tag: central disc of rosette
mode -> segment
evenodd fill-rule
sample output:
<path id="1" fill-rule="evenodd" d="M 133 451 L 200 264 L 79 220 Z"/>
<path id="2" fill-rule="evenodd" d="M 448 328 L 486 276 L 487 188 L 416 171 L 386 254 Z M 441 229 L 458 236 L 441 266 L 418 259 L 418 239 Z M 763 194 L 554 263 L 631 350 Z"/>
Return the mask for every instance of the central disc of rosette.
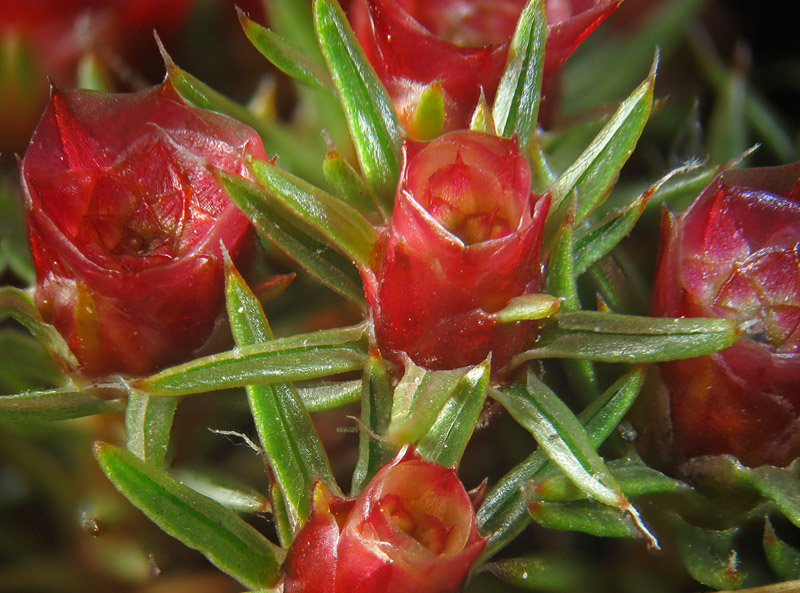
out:
<path id="1" fill-rule="evenodd" d="M 526 167 L 519 168 L 520 153 L 510 151 L 507 146 L 485 141 L 489 135 L 476 144 L 474 137 L 454 133 L 433 143 L 414 143 L 410 150 L 417 151 L 408 169 L 406 189 L 422 207 L 448 231 L 468 245 L 506 236 L 518 228 L 528 202 L 519 198 L 529 194 L 528 179 L 518 171 L 527 171 Z"/>
<path id="2" fill-rule="evenodd" d="M 438 555 L 455 554 L 464 549 L 470 534 L 472 513 L 471 504 L 454 474 L 430 469 L 427 463 L 411 462 L 396 466 L 387 476 L 378 505 L 380 509 L 394 526 L 415 540 L 431 552 Z"/>
<path id="3" fill-rule="evenodd" d="M 149 132 L 140 138 L 107 169 L 98 175 L 84 220 L 84 231 L 96 233 L 98 239 L 109 253 L 120 256 L 168 258 L 191 249 L 192 245 L 205 236 L 206 228 L 223 208 L 225 202 L 212 191 L 206 200 L 199 201 L 195 192 L 213 187 L 214 180 L 197 162 L 196 157 L 175 144 L 168 131 L 154 126 Z"/>

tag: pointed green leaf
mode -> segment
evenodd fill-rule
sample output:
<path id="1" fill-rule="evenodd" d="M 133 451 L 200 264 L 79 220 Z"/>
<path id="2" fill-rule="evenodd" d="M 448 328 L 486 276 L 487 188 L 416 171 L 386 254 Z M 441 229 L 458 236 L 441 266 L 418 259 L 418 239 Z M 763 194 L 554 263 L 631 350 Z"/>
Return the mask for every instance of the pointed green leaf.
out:
<path id="1" fill-rule="evenodd" d="M 186 469 L 181 469 L 173 472 L 173 477 L 182 484 L 215 501 L 224 507 L 238 513 L 268 513 L 272 511 L 269 499 L 262 493 L 236 480 L 202 471 L 198 471 Z"/>
<path id="2" fill-rule="evenodd" d="M 312 386 L 298 387 L 297 391 L 304 405 L 309 412 L 318 412 L 332 409 L 360 401 L 362 380 L 353 380 L 333 383 L 324 383 Z"/>
<path id="3" fill-rule="evenodd" d="M 577 280 L 574 268 L 574 252 L 575 244 L 572 223 L 572 215 L 568 214 L 564 222 L 557 233 L 551 254 L 548 269 L 547 280 L 549 292 L 555 296 L 562 299 L 561 310 L 573 310 L 581 308 L 578 296 Z"/>
<path id="4" fill-rule="evenodd" d="M 276 585 L 284 552 L 268 540 L 231 510 L 181 484 L 138 458 L 131 453 L 108 444 L 97 442 L 93 453 L 105 474 L 123 495 L 163 530 L 189 547 L 200 551 L 216 566 L 251 589 Z"/>
<path id="5" fill-rule="evenodd" d="M 656 57 L 648 77 L 621 105 L 591 143 L 571 166 L 559 177 L 551 188 L 552 201 L 546 234 L 551 237 L 565 215 L 569 202 L 568 198 L 575 192 L 577 196 L 574 224 L 579 224 L 608 196 L 623 166 L 632 153 L 652 110 L 656 68 L 658 61 Z"/>
<path id="6" fill-rule="evenodd" d="M 391 414 L 391 421 L 387 431 L 387 436 L 391 442 L 397 445 L 414 444 L 430 429 L 446 401 L 452 396 L 461 380 L 467 372 L 467 369 L 436 371 L 427 370 L 407 360 L 404 375 L 395 389 Z"/>
<path id="7" fill-rule="evenodd" d="M 576 531 L 599 537 L 629 538 L 640 537 L 641 533 L 628 514 L 614 507 L 605 506 L 595 501 L 579 501 L 563 503 L 528 500 L 528 511 L 532 519 L 541 526 L 564 531 Z"/>
<path id="8" fill-rule="evenodd" d="M 391 420 L 392 400 L 392 379 L 377 348 L 373 348 L 364 371 L 361 392 L 361 419 L 363 426 L 359 434 L 359 454 L 352 481 L 351 495 L 357 495 L 380 468 L 390 461 L 396 449 L 393 445 L 382 438 L 387 432 Z"/>
<path id="9" fill-rule="evenodd" d="M 386 92 L 368 61 L 343 12 L 335 0 L 315 0 L 313 6 L 314 20 L 320 45 L 344 109 L 362 171 L 371 189 L 387 212 L 391 211 L 398 177 L 401 134 L 394 110 Z"/>
<path id="10" fill-rule="evenodd" d="M 718 589 L 736 589 L 741 586 L 745 576 L 737 567 L 737 557 L 734 547 L 733 540 L 740 529 L 734 528 L 724 531 L 705 530 L 685 523 L 681 520 L 677 520 L 679 531 L 680 554 L 686 567 L 693 578 L 703 584 Z"/>
<path id="11" fill-rule="evenodd" d="M 482 363 L 473 367 L 462 377 L 453 395 L 446 401 L 434 423 L 418 444 L 417 449 L 423 456 L 444 466 L 451 467 L 459 462 L 471 437 L 484 404 L 490 377 L 491 367 L 488 359 Z"/>
<path id="12" fill-rule="evenodd" d="M 67 387 L 59 389 L 13 395 L 0 395 L 0 423 L 32 423 L 56 421 L 83 417 L 108 412 L 117 412 L 124 409 L 125 403 L 121 400 L 105 400 L 83 392 L 73 387 Z"/>
<path id="13" fill-rule="evenodd" d="M 415 109 L 411 124 L 411 136 L 418 140 L 431 140 L 441 135 L 444 129 L 445 117 L 445 96 L 440 81 L 436 80 L 425 88 L 421 95 Z"/>
<path id="14" fill-rule="evenodd" d="M 791 546 L 779 538 L 775 532 L 768 518 L 765 518 L 765 522 L 763 540 L 763 544 L 768 563 L 774 572 L 780 576 L 783 580 L 793 580 L 800 579 L 800 550 Z"/>
<path id="15" fill-rule="evenodd" d="M 541 336 L 540 346 L 519 355 L 512 362 L 516 364 L 528 359 L 547 358 L 570 358 L 606 362 L 622 362 L 636 364 L 695 357 L 712 353 L 730 346 L 739 338 L 741 331 L 737 323 L 731 320 L 712 318 L 656 318 L 587 311 L 558 312 L 553 318 L 557 326 Z"/>
<path id="16" fill-rule="evenodd" d="M 169 440 L 174 416 L 178 403 L 178 398 L 173 397 L 153 396 L 135 389 L 130 389 L 125 418 L 126 440 L 126 446 L 128 450 L 146 463 L 158 469 L 164 469 Z"/>
<path id="17" fill-rule="evenodd" d="M 361 281 L 355 268 L 345 257 L 322 242 L 319 237 L 312 236 L 309 229 L 285 212 L 284 208 L 275 204 L 265 196 L 263 190 L 254 184 L 242 178 L 217 171 L 217 177 L 223 185 L 232 201 L 243 211 L 257 229 L 261 233 L 308 272 L 334 291 L 358 304 L 364 304 L 364 294 Z"/>
<path id="18" fill-rule="evenodd" d="M 336 248 L 358 265 L 366 267 L 371 260 L 377 238 L 376 229 L 356 209 L 316 187 L 268 162 L 250 158 L 248 164 L 257 181 L 267 191 L 263 194 L 247 194 L 251 196 L 261 196 L 274 200 L 304 224 L 318 232 L 331 246 Z"/>
<path id="19" fill-rule="evenodd" d="M 370 212 L 374 210 L 376 205 L 362 177 L 341 155 L 337 150 L 329 150 L 323 163 L 323 172 L 326 180 L 340 198 L 352 206 L 363 212 Z"/>
<path id="20" fill-rule="evenodd" d="M 685 483 L 667 476 L 643 463 L 638 457 L 628 457 L 607 462 L 607 467 L 617 481 L 622 491 L 628 498 L 657 493 L 671 493 L 681 491 L 690 490 L 689 486 Z M 531 487 L 537 499 L 548 502 L 560 502 L 578 499 L 584 497 L 579 489 L 563 474 L 558 474 L 540 481 L 531 482 Z"/>
<path id="21" fill-rule="evenodd" d="M 615 212 L 580 236 L 575 243 L 574 272 L 577 277 L 585 272 L 587 268 L 609 253 L 614 249 L 619 242 L 629 234 L 643 213 L 654 188 L 653 187 L 635 200 L 620 212 Z"/>
<path id="22" fill-rule="evenodd" d="M 238 347 L 230 351 L 197 359 L 184 364 L 169 368 L 149 377 L 132 381 L 131 385 L 155 395 L 178 395 L 203 392 L 255 384 L 265 384 L 319 378 L 340 373 L 362 369 L 366 361 L 367 344 L 366 327 L 362 324 L 348 328 L 328 330 L 282 338 L 250 346 Z"/>
<path id="23" fill-rule="evenodd" d="M 526 5 L 521 14 L 511 41 L 505 70 L 500 81 L 493 107 L 493 116 L 498 132 L 503 136 L 509 138 L 516 135 L 523 155 L 527 155 L 534 131 L 537 125 L 541 94 L 542 79 L 547 30 L 547 23 L 544 0 L 531 0 Z"/>
<path id="24" fill-rule="evenodd" d="M 497 135 L 495 124 L 492 114 L 492 111 L 486 100 L 485 94 L 483 88 L 481 90 L 479 100 L 477 105 L 472 115 L 469 129 L 494 135 Z"/>
<path id="25" fill-rule="evenodd" d="M 262 118 L 248 108 L 237 103 L 211 88 L 192 75 L 177 67 L 161 46 L 161 50 L 167 70 L 167 77 L 178 92 L 188 101 L 198 107 L 209 110 L 216 111 L 234 118 L 250 126 L 260 135 L 268 149 L 281 155 L 281 161 L 284 166 L 311 182 L 318 183 L 323 182 L 319 164 L 325 153 L 324 143 L 319 137 L 303 138 L 287 126 L 278 122 Z"/>
<path id="26" fill-rule="evenodd" d="M 528 524 L 530 520 L 521 488 L 528 481 L 534 479 L 550 466 L 546 454 L 541 450 L 537 450 L 503 477 L 488 493 L 477 514 L 477 519 L 483 533 L 488 541 L 481 558 L 489 558 L 513 540 Z M 578 416 L 586 430 L 592 445 L 598 448 L 621 420 L 635 400 L 644 382 L 644 372 L 640 369 L 635 369 L 618 380 Z"/>
<path id="27" fill-rule="evenodd" d="M 511 323 L 526 320 L 540 320 L 554 315 L 559 309 L 562 299 L 542 293 L 536 293 L 512 298 L 508 303 L 505 308 L 495 313 L 497 321 L 503 323 Z"/>
<path id="28" fill-rule="evenodd" d="M 339 491 L 318 434 L 299 396 L 290 383 L 275 383 L 270 385 L 248 385 L 246 389 L 249 403 L 261 444 L 274 473 L 274 477 L 281 489 L 293 529 L 297 530 L 310 515 L 313 486 L 319 480 L 335 492 Z M 273 341 L 274 336 L 259 302 L 230 261 L 226 267 L 226 300 L 231 329 L 237 346 L 244 347 Z"/>
<path id="29" fill-rule="evenodd" d="M 55 359 L 70 369 L 78 369 L 78 364 L 77 360 L 62 337 L 52 325 L 45 323 L 34 304 L 32 292 L 13 287 L 0 287 L 0 323 L 9 318 L 16 320 L 27 329 L 43 346 L 51 355 Z"/>
<path id="30" fill-rule="evenodd" d="M 333 90 L 328 74 L 320 64 L 311 59 L 300 49 L 291 44 L 288 40 L 267 28 L 250 19 L 242 10 L 237 8 L 240 23 L 246 35 L 250 41 L 262 55 L 281 71 L 300 82 L 315 88 Z"/>
<path id="31" fill-rule="evenodd" d="M 584 492 L 598 501 L 610 506 L 621 507 L 627 504 L 618 484 L 595 449 L 580 422 L 563 402 L 529 370 L 526 384 L 518 383 L 505 390 L 491 390 L 491 396 L 502 404 L 512 417 L 530 432 L 551 460 Z"/>
<path id="32" fill-rule="evenodd" d="M 268 20 L 278 33 L 288 39 L 292 39 L 301 49 L 307 55 L 312 57 L 317 56 L 321 64 L 323 59 L 320 53 L 314 30 L 312 14 L 310 4 L 306 2 L 288 2 L 284 0 L 264 0 L 268 15 Z"/>

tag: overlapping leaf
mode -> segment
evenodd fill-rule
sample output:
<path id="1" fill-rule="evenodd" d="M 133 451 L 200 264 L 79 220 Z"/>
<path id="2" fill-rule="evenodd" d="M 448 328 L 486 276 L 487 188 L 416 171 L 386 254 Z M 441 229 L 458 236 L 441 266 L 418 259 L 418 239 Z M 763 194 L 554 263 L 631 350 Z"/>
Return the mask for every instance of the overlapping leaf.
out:
<path id="1" fill-rule="evenodd" d="M 314 482 L 321 481 L 335 492 L 339 490 L 333 476 L 321 442 L 301 399 L 291 384 L 277 382 L 270 385 L 248 385 L 246 389 L 250 406 L 261 444 L 272 468 L 278 485 L 281 489 L 293 530 L 298 530 L 311 513 L 311 498 Z M 259 302 L 229 261 L 226 270 L 226 291 L 228 314 L 233 334 L 238 347 L 271 342 L 274 337 Z"/>
<path id="2" fill-rule="evenodd" d="M 367 344 L 366 327 L 362 324 L 352 327 L 297 335 L 250 346 L 237 347 L 233 350 L 197 359 L 184 364 L 169 368 L 149 377 L 132 381 L 133 386 L 154 395 L 178 395 L 203 392 L 255 384 L 266 384 L 324 377 L 363 368 L 366 360 Z"/>
<path id="3" fill-rule="evenodd" d="M 122 494 L 163 530 L 186 545 L 203 553 L 213 564 L 251 589 L 274 586 L 277 581 L 284 552 L 268 540 L 231 510 L 181 484 L 129 452 L 105 443 L 96 443 L 94 455 L 106 475 Z"/>
<path id="4" fill-rule="evenodd" d="M 385 91 L 359 44 L 342 10 L 335 0 L 315 0 L 313 7 L 314 20 L 320 45 L 344 109 L 361 168 L 369 186 L 387 213 L 391 211 L 399 170 L 399 155 L 401 135 L 395 112 Z"/>
<path id="5" fill-rule="evenodd" d="M 603 362 L 623 362 L 635 364 L 694 357 L 715 352 L 731 345 L 739 338 L 741 330 L 735 321 L 713 318 L 656 318 L 587 311 L 558 312 L 554 317 L 555 324 L 542 338 L 536 347 L 518 356 L 515 361 L 539 358 L 572 358 Z"/>

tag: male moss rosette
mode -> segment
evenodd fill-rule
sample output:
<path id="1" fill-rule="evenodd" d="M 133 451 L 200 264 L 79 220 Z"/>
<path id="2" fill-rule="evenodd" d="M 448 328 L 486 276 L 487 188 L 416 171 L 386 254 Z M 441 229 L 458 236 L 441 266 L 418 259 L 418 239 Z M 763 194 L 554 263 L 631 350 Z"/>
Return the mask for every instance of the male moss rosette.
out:
<path id="1" fill-rule="evenodd" d="M 212 167 L 247 177 L 246 157 L 266 158 L 262 142 L 253 130 L 233 119 L 189 106 L 167 82 L 153 89 L 130 94 L 54 90 L 21 166 L 30 242 L 37 275 L 36 302 L 44 320 L 54 325 L 77 357 L 82 374 L 91 377 L 112 373 L 143 374 L 185 358 L 208 339 L 223 305 L 223 244 L 234 260 L 250 252 L 251 235 L 246 217 L 231 203 L 212 173 Z"/>
<path id="2" fill-rule="evenodd" d="M 459 590 L 472 564 L 485 546 L 485 539 L 479 535 L 472 500 L 453 470 L 424 459 L 411 449 L 405 448 L 376 475 L 355 499 L 340 499 L 333 496 L 321 484 L 316 487 L 312 514 L 293 542 L 284 565 L 283 592 L 288 593 L 451 593 Z"/>
<path id="3" fill-rule="evenodd" d="M 531 194 L 529 168 L 515 141 L 473 131 L 454 131 L 428 143 L 407 141 L 403 148 L 403 166 L 390 225 L 382 234 L 373 269 L 363 273 L 366 295 L 372 314 L 377 342 L 385 356 L 400 362 L 406 353 L 416 364 L 432 369 L 445 369 L 480 363 L 491 351 L 493 368 L 499 369 L 524 347 L 534 327 L 530 322 L 499 323 L 494 314 L 505 307 L 511 298 L 540 291 L 542 283 L 540 252 L 544 222 L 550 199 Z"/>
<path id="4" fill-rule="evenodd" d="M 732 170 L 719 174 L 680 217 L 665 216 L 657 274 L 653 289 L 653 313 L 670 317 L 721 317 L 740 321 L 746 333 L 734 345 L 716 354 L 661 364 L 661 374 L 669 394 L 674 456 L 678 460 L 709 454 L 732 454 L 751 467 L 764 464 L 786 465 L 800 454 L 800 255 L 800 163 L 780 167 Z"/>
<path id="5" fill-rule="evenodd" d="M 435 83 L 440 85 L 444 104 L 444 131 L 466 128 L 483 92 L 491 104 L 506 63 L 509 45 L 519 17 L 527 0 L 353 0 L 348 11 L 349 17 L 368 58 L 384 84 L 409 134 L 415 138 L 414 116 L 422 94 Z M 549 87 L 548 81 L 583 39 L 591 33 L 619 4 L 618 0 L 548 0 L 545 7 L 548 26 L 544 71 L 544 89 Z"/>

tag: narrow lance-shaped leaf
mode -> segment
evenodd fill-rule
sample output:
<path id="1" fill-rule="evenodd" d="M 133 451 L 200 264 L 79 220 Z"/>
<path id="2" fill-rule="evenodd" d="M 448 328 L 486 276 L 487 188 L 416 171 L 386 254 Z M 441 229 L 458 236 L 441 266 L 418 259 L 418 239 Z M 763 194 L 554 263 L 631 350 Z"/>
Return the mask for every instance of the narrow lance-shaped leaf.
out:
<path id="1" fill-rule="evenodd" d="M 575 235 L 573 228 L 575 202 L 573 202 L 558 232 L 551 255 L 547 279 L 549 291 L 563 300 L 561 310 L 566 311 L 580 309 L 580 304 L 578 293 L 577 275 L 575 269 Z M 595 370 L 591 362 L 583 360 L 564 360 L 560 362 L 565 369 L 568 380 L 576 393 L 580 394 L 581 401 L 586 402 L 593 401 L 599 394 L 600 390 Z"/>
<path id="2" fill-rule="evenodd" d="M 303 2 L 288 2 L 284 0 L 264 0 L 268 15 L 268 20 L 275 30 L 285 38 L 293 40 L 306 55 L 317 58 L 322 65 L 323 59 L 320 53 L 314 30 L 312 12 L 309 3 Z"/>
<path id="3" fill-rule="evenodd" d="M 642 535 L 636 525 L 627 514 L 614 507 L 606 506 L 595 501 L 586 500 L 573 502 L 547 502 L 529 499 L 528 504 L 528 511 L 534 521 L 544 527 L 566 531 L 576 531 L 599 537 L 632 538 Z"/>
<path id="4" fill-rule="evenodd" d="M 446 401 L 434 423 L 418 443 L 417 450 L 425 457 L 447 467 L 453 466 L 459 462 L 471 437 L 484 404 L 490 377 L 491 366 L 488 359 L 467 372 L 459 382 L 453 395 Z"/>
<path id="5" fill-rule="evenodd" d="M 431 140 L 441 135 L 444 128 L 445 112 L 445 97 L 440 80 L 436 80 L 426 87 L 420 96 L 410 123 L 410 136 L 418 140 Z"/>
<path id="6" fill-rule="evenodd" d="M 492 389 L 491 396 L 502 404 L 515 420 L 530 432 L 551 460 L 586 494 L 609 506 L 620 506 L 622 498 L 621 490 L 603 461 L 597 453 L 584 429 L 566 405 L 542 382 L 529 370 L 526 384 L 518 383 L 504 390 Z"/>
<path id="7" fill-rule="evenodd" d="M 126 441 L 126 446 L 129 451 L 145 462 L 160 470 L 164 468 L 174 416 L 178 403 L 178 398 L 161 396 L 154 396 L 136 389 L 130 389 L 125 417 Z"/>
<path id="8" fill-rule="evenodd" d="M 361 389 L 361 421 L 363 425 L 359 433 L 359 454 L 352 480 L 351 494 L 356 496 L 382 466 L 388 463 L 394 455 L 395 447 L 381 436 L 387 433 L 391 418 L 392 398 L 391 377 L 377 348 L 373 347 L 364 370 Z"/>
<path id="9" fill-rule="evenodd" d="M 617 244 L 629 234 L 643 213 L 650 197 L 656 188 L 651 187 L 620 212 L 614 213 L 579 237 L 575 243 L 574 272 L 577 277 L 585 272 L 589 266 L 611 252 Z"/>
<path id="10" fill-rule="evenodd" d="M 325 383 L 296 388 L 303 402 L 306 409 L 310 412 L 315 412 L 328 410 L 350 404 L 360 401 L 362 380 L 353 380 L 351 381 Z"/>
<path id="11" fill-rule="evenodd" d="M 485 501 L 478 511 L 477 518 L 483 534 L 487 537 L 488 541 L 481 558 L 489 558 L 511 541 L 527 526 L 530 520 L 521 488 L 527 482 L 533 479 L 550 466 L 547 456 L 542 450 L 537 450 L 523 462 L 515 467 L 500 480 L 487 495 Z M 598 448 L 626 414 L 641 389 L 644 379 L 644 372 L 639 368 L 623 376 L 618 380 L 578 416 L 586 430 L 592 445 Z"/>
<path id="12" fill-rule="evenodd" d="M 642 533 L 650 539 L 651 546 L 657 547 L 657 542 L 641 521 L 637 510 L 629 503 L 580 422 L 569 409 L 545 384 L 529 371 L 525 385 L 518 383 L 505 390 L 491 389 L 491 396 L 502 404 L 517 421 L 530 432 L 547 455 L 582 491 L 599 502 L 628 513 Z"/>
<path id="13" fill-rule="evenodd" d="M 255 489 L 236 480 L 227 477 L 206 472 L 183 469 L 173 472 L 173 476 L 181 483 L 191 488 L 197 492 L 219 503 L 224 507 L 239 513 L 269 513 L 272 509 L 269 499 L 262 493 Z"/>
<path id="14" fill-rule="evenodd" d="M 493 116 L 498 132 L 508 138 L 517 135 L 522 154 L 527 155 L 534 131 L 537 125 L 540 102 L 545 49 L 547 33 L 547 23 L 544 0 L 533 0 L 527 3 L 522 12 L 510 44 L 506 67 L 499 84 L 493 107 Z"/>
<path id="15" fill-rule="evenodd" d="M 277 68 L 289 76 L 303 83 L 315 88 L 333 90 L 328 74 L 320 64 L 311 59 L 300 49 L 291 44 L 288 40 L 267 28 L 250 19 L 241 9 L 237 8 L 240 23 L 247 37 L 256 48 L 263 55 Z"/>
<path id="16" fill-rule="evenodd" d="M 639 458 L 624 458 L 607 462 L 607 467 L 617 481 L 623 493 L 628 498 L 656 493 L 667 493 L 691 489 L 686 483 L 669 477 L 646 465 Z M 543 476 L 531 484 L 537 498 L 543 501 L 560 502 L 580 499 L 586 496 L 561 472 L 551 477 Z"/>
<path id="17" fill-rule="evenodd" d="M 53 326 L 44 322 L 33 301 L 31 292 L 10 286 L 0 287 L 0 324 L 8 318 L 16 320 L 32 334 L 55 359 L 59 361 L 69 369 L 77 369 L 79 364 L 63 338 Z"/>
<path id="18" fill-rule="evenodd" d="M 108 412 L 118 412 L 125 408 L 124 400 L 105 400 L 83 392 L 73 387 L 44 391 L 0 396 L 0 423 L 33 423 L 72 419 Z"/>
<path id="19" fill-rule="evenodd" d="M 414 444 L 424 435 L 433 424 L 446 401 L 450 398 L 457 388 L 460 381 L 468 369 L 436 371 L 427 370 L 407 360 L 405 373 L 395 389 L 391 414 L 391 421 L 387 433 L 389 440 L 397 445 Z"/>
<path id="20" fill-rule="evenodd" d="M 366 358 L 367 344 L 366 327 L 362 324 L 348 328 L 328 330 L 276 339 L 269 342 L 236 348 L 230 351 L 197 359 L 187 363 L 166 369 L 149 377 L 132 381 L 132 386 L 156 395 L 178 395 L 203 392 L 255 384 L 265 384 L 318 378 L 363 368 Z"/>
<path id="21" fill-rule="evenodd" d="M 390 212 L 399 173 L 399 161 L 401 134 L 395 113 L 387 94 L 363 52 L 342 10 L 335 0 L 315 0 L 313 7 L 314 20 L 320 45 L 344 109 L 362 171 L 369 185 L 386 212 Z"/>
<path id="22" fill-rule="evenodd" d="M 163 530 L 186 545 L 203 553 L 213 564 L 251 589 L 270 587 L 276 584 L 284 552 L 268 540 L 231 510 L 181 484 L 155 468 L 147 464 L 131 453 L 105 443 L 96 443 L 94 452 L 96 459 L 109 479 L 124 496 Z"/>
<path id="23" fill-rule="evenodd" d="M 159 46 L 167 71 L 167 76 L 174 87 L 185 99 L 198 107 L 219 112 L 239 120 L 252 127 L 264 140 L 265 145 L 281 155 L 282 163 L 305 179 L 319 184 L 323 181 L 318 162 L 313 156 L 318 154 L 320 160 L 324 154 L 324 143 L 317 137 L 307 139 L 299 136 L 286 126 L 276 121 L 264 119 L 246 107 L 235 102 L 210 87 L 192 75 L 176 66 L 159 41 Z"/>
<path id="24" fill-rule="evenodd" d="M 275 383 L 271 385 L 249 385 L 245 388 L 261 444 L 273 470 L 274 476 L 284 495 L 283 499 L 288 509 L 293 528 L 298 530 L 311 513 L 311 496 L 314 483 L 320 480 L 335 492 L 339 490 L 330 469 L 329 463 L 316 430 L 299 396 L 291 385 L 286 383 Z M 260 304 L 230 260 L 226 267 L 226 302 L 233 336 L 238 346 L 245 346 L 272 341 L 274 337 Z"/>
<path id="25" fill-rule="evenodd" d="M 268 162 L 250 158 L 248 164 L 254 176 L 266 191 L 263 196 L 275 200 L 305 224 L 319 232 L 330 245 L 338 249 L 354 262 L 361 266 L 368 266 L 378 237 L 375 228 L 356 209 L 316 187 Z"/>
<path id="26" fill-rule="evenodd" d="M 621 169 L 632 153 L 648 119 L 652 108 L 655 77 L 658 60 L 657 55 L 649 75 L 645 80 L 621 105 L 591 143 L 578 158 L 556 181 L 552 188 L 552 204 L 546 234 L 551 238 L 566 213 L 568 198 L 576 191 L 577 197 L 574 224 L 579 224 L 607 197 L 615 182 Z"/>
<path id="27" fill-rule="evenodd" d="M 346 298 L 358 304 L 364 305 L 364 294 L 361 282 L 356 269 L 346 257 L 326 245 L 319 237 L 311 236 L 313 231 L 287 213 L 284 208 L 275 204 L 265 196 L 262 189 L 245 179 L 218 171 L 216 175 L 230 197 L 252 222 L 256 229 L 303 268 L 325 285 Z"/>
<path id="28" fill-rule="evenodd" d="M 656 318 L 588 311 L 560 312 L 554 316 L 555 324 L 544 333 L 538 347 L 517 356 L 511 363 L 516 364 L 528 359 L 545 358 L 570 358 L 606 362 L 622 362 L 636 364 L 695 357 L 715 352 L 731 345 L 739 338 L 741 331 L 737 323 L 731 320 L 712 318 Z"/>
<path id="29" fill-rule="evenodd" d="M 342 156 L 337 150 L 330 147 L 323 163 L 323 172 L 326 180 L 341 199 L 363 212 L 370 212 L 374 210 L 375 206 L 373 199 L 362 177 Z"/>

